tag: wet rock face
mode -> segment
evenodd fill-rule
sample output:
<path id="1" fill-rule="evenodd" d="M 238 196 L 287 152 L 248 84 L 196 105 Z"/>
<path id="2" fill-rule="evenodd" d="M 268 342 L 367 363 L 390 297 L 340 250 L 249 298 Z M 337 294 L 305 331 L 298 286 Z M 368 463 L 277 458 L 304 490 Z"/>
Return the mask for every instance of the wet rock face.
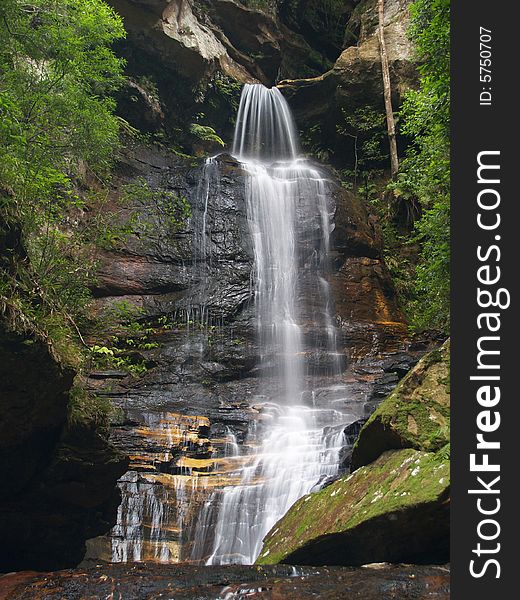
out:
<path id="1" fill-rule="evenodd" d="M 108 252 L 102 257 L 95 294 L 98 308 L 105 310 L 115 302 L 130 302 L 141 310 L 143 316 L 154 317 L 174 313 L 178 321 L 201 320 L 216 325 L 229 325 L 236 333 L 234 339 L 246 338 L 250 342 L 243 359 L 249 365 L 254 344 L 253 295 L 253 254 L 245 202 L 245 175 L 236 159 L 223 154 L 203 171 L 199 162 L 181 160 L 158 149 L 139 147 L 128 153 L 120 167 L 120 187 L 142 176 L 152 187 L 187 199 L 191 207 L 191 217 L 180 231 L 172 230 L 161 207 L 138 199 L 128 208 L 138 215 L 137 231 L 120 250 Z M 339 344 L 355 359 L 369 353 L 379 354 L 403 348 L 406 331 L 389 273 L 381 257 L 382 247 L 381 235 L 359 198 L 337 185 L 331 175 L 330 215 L 332 223 L 330 264 L 331 270 L 330 282 L 335 304 L 335 314 L 344 338 Z M 316 277 L 309 265 L 319 245 L 319 224 L 314 210 L 301 206 L 301 242 L 302 290 L 310 300 L 307 307 L 309 324 L 307 337 L 312 344 L 319 333 L 312 325 Z M 221 356 L 238 355 L 243 344 L 227 345 Z M 309 364 L 326 370 L 326 363 L 318 356 L 309 354 Z M 226 369 L 221 369 L 222 379 L 234 378 Z"/>
<path id="2" fill-rule="evenodd" d="M 450 596 L 449 567 L 396 566 L 376 565 L 361 569 L 292 567 L 282 565 L 259 567 L 229 566 L 223 567 L 163 566 L 148 564 L 131 564 L 127 565 L 109 565 L 99 568 L 45 574 L 45 579 L 32 573 L 18 573 L 0 578 L 0 585 L 5 591 L 7 600 L 52 600 L 60 598 L 107 597 L 116 590 L 127 600 L 140 600 L 145 597 L 150 600 L 173 596 L 178 600 L 216 600 L 223 597 L 245 597 L 261 600 L 276 597 L 298 600 L 317 597 L 332 600 L 354 599 L 365 600 L 381 600 L 391 590 L 392 595 L 400 600 L 448 600 Z"/>
<path id="3" fill-rule="evenodd" d="M 84 555 L 86 539 L 107 531 L 115 520 L 119 496 L 115 483 L 126 468 L 128 462 L 92 429 L 67 426 L 68 396 L 74 373 L 58 366 L 44 345 L 36 340 L 7 332 L 2 328 L 0 335 L 0 378 L 2 382 L 0 436 L 0 466 L 5 478 L 0 494 L 0 535 L 2 540 L 0 563 L 2 570 L 62 568 L 77 565 Z"/>
<path id="4" fill-rule="evenodd" d="M 129 238 L 122 249 L 106 253 L 101 259 L 98 281 L 93 293 L 99 298 L 98 307 L 105 306 L 111 302 L 126 300 L 141 308 L 145 317 L 175 313 L 180 320 L 200 319 L 210 322 L 228 322 L 237 315 L 252 296 L 250 284 L 252 257 L 245 211 L 243 171 L 232 157 L 220 157 L 212 169 L 219 177 L 211 182 L 211 188 L 201 192 L 203 172 L 200 164 L 172 159 L 170 163 L 159 151 L 139 149 L 137 153 L 128 156 L 127 162 L 120 167 L 129 175 L 122 178 L 121 185 L 143 176 L 152 188 L 164 190 L 178 198 L 185 198 L 191 206 L 191 216 L 178 231 L 172 228 L 162 207 L 155 202 L 137 198 L 129 208 L 138 218 L 137 232 Z M 203 305 L 206 312 L 204 319 L 199 313 Z M 203 228 L 206 233 L 201 240 Z"/>

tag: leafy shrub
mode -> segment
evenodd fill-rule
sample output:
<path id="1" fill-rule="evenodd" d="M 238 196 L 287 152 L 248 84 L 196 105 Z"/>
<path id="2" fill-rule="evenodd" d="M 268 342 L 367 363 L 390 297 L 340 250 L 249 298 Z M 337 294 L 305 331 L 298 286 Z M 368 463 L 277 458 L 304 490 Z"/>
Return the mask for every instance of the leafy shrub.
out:
<path id="1" fill-rule="evenodd" d="M 417 330 L 432 328 L 445 332 L 449 331 L 450 311 L 450 5 L 449 0 L 418 0 L 411 6 L 412 18 L 409 34 L 416 47 L 417 57 L 421 62 L 419 90 L 409 91 L 401 111 L 403 122 L 402 131 L 411 138 L 412 144 L 402 165 L 398 181 L 392 186 L 397 197 L 416 198 L 424 210 L 422 217 L 417 223 L 415 230 L 415 241 L 421 244 L 420 260 L 416 271 L 415 298 L 410 307 L 411 326 Z"/>
<path id="2" fill-rule="evenodd" d="M 70 345 L 81 338 L 78 322 L 89 296 L 87 285 L 93 273 L 93 266 L 75 237 L 72 213 L 84 205 L 77 190 L 85 172 L 90 172 L 102 181 L 109 171 L 112 156 L 118 144 L 118 122 L 113 113 L 115 105 L 111 95 L 121 83 L 123 63 L 110 49 L 112 43 L 125 35 L 120 18 L 102 0 L 33 0 L 29 3 L 12 0 L 2 0 L 0 10 L 0 222 L 6 241 L 10 238 L 8 231 L 19 231 L 17 242 L 5 248 L 11 259 L 2 263 L 0 271 L 0 304 L 18 312 L 18 324 L 35 332 L 56 349 L 65 338 Z"/>

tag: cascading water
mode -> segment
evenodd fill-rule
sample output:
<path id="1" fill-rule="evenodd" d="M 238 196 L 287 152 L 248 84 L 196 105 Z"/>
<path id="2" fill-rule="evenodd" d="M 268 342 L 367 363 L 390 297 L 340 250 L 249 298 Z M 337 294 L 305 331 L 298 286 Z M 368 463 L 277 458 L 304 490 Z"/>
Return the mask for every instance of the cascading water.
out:
<path id="1" fill-rule="evenodd" d="M 245 196 L 248 233 L 233 231 L 245 248 L 240 268 L 234 254 L 224 258 L 227 267 L 243 269 L 244 279 L 249 279 L 251 253 L 254 260 L 253 288 L 257 346 L 259 359 L 243 388 L 246 434 L 207 417 L 174 413 L 181 383 L 173 398 L 161 390 L 160 398 L 170 409 L 128 412 L 129 421 L 142 424 L 130 429 L 135 450 L 130 471 L 118 482 L 123 494 L 117 522 L 109 537 L 112 562 L 139 560 L 162 562 L 190 561 L 201 564 L 253 563 L 261 551 L 262 539 L 295 501 L 338 472 L 344 443 L 344 427 L 363 414 L 363 400 L 351 397 L 341 377 L 345 357 L 337 349 L 331 297 L 327 275 L 330 237 L 334 209 L 330 183 L 320 170 L 300 155 L 298 138 L 289 107 L 279 90 L 257 85 L 244 86 L 237 121 L 233 152 L 245 176 Z M 213 366 L 210 338 L 219 328 L 218 300 L 222 250 L 228 235 L 221 212 L 216 220 L 214 208 L 229 193 L 219 157 L 205 160 L 192 213 L 193 243 L 190 291 L 177 303 L 175 318 L 186 322 L 180 347 L 191 363 L 199 362 L 204 370 Z M 247 324 L 251 288 L 237 292 L 243 297 Z M 220 386 L 218 400 L 225 399 L 225 386 Z M 235 391 L 242 384 L 237 378 Z M 232 327 L 228 334 L 233 343 Z"/>
<path id="2" fill-rule="evenodd" d="M 233 153 L 242 164 L 246 174 L 246 196 L 248 220 L 254 253 L 255 283 L 255 306 L 263 375 L 259 384 L 260 426 L 250 432 L 245 447 L 248 452 L 237 461 L 236 470 L 228 475 L 234 483 L 212 493 L 201 510 L 195 531 L 191 558 L 208 564 L 253 563 L 259 554 L 264 536 L 297 499 L 309 492 L 321 479 L 337 474 L 343 439 L 342 426 L 349 418 L 337 410 L 315 408 L 310 400 L 315 398 L 315 384 L 308 362 L 316 352 L 329 366 L 328 375 L 340 373 L 341 358 L 336 349 L 335 329 L 330 311 L 331 303 L 328 283 L 324 275 L 329 248 L 330 214 L 326 181 L 316 168 L 299 156 L 299 144 L 294 123 L 287 103 L 277 88 L 268 89 L 261 85 L 245 85 L 242 95 L 234 139 Z M 326 332 L 318 341 L 309 339 L 309 330 Z"/>

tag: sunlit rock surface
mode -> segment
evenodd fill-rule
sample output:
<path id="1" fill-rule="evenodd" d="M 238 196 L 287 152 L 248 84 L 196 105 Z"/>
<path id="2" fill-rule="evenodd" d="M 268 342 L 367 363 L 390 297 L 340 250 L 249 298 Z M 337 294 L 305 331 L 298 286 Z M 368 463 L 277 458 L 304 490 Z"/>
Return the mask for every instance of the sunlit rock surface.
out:
<path id="1" fill-rule="evenodd" d="M 273 528 L 264 541 L 262 552 L 257 562 L 261 564 L 278 563 L 320 565 L 359 565 L 369 561 L 384 562 L 443 563 L 449 560 L 449 462 L 443 454 L 426 453 L 413 450 L 385 452 L 373 463 L 333 483 L 319 492 L 303 497 L 290 510 Z"/>

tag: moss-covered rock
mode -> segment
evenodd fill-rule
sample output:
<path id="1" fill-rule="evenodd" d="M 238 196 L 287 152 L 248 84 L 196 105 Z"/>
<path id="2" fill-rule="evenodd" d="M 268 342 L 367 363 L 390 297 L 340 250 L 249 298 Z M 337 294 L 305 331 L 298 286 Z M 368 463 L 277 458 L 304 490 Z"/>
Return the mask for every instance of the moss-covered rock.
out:
<path id="1" fill-rule="evenodd" d="M 412 448 L 428 451 L 436 451 L 449 442 L 450 428 L 450 344 L 448 339 L 442 347 L 426 355 L 403 379 L 395 389 L 379 406 L 362 429 L 353 449 L 352 460 L 352 471 L 368 464 L 377 458 L 382 452 L 393 449 Z"/>
<path id="2" fill-rule="evenodd" d="M 358 565 L 370 562 L 401 562 L 432 563 L 443 562 L 448 559 L 449 537 L 449 494 L 450 474 L 446 451 L 428 453 L 410 449 L 386 452 L 374 463 L 340 479 L 320 492 L 302 497 L 274 527 L 265 539 L 263 549 L 257 564 L 284 563 L 306 565 Z"/>

